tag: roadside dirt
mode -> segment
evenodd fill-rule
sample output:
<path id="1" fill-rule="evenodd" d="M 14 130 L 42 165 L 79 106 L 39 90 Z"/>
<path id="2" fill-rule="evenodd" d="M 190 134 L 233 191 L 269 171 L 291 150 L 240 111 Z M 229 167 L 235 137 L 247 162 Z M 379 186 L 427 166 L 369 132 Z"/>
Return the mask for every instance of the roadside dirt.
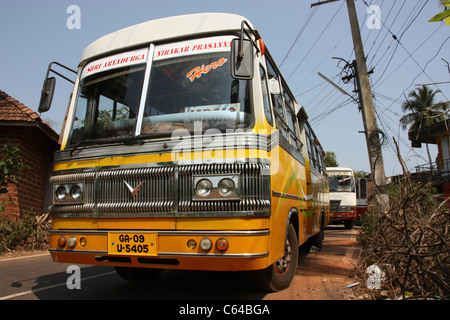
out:
<path id="1" fill-rule="evenodd" d="M 0 253 L 0 261 L 10 259 L 22 257 L 36 255 L 49 254 L 49 251 L 47 250 L 36 250 L 34 251 L 17 251 L 2 253 Z"/>
<path id="2" fill-rule="evenodd" d="M 361 284 L 348 289 L 347 286 L 358 281 L 354 277 L 354 271 L 360 252 L 360 247 L 356 238 L 360 231 L 359 226 L 349 231 L 340 225 L 328 226 L 325 232 L 325 236 L 321 252 L 300 253 L 299 264 L 296 275 L 293 282 L 289 288 L 283 291 L 265 295 L 265 300 L 343 300 L 366 299 L 368 298 L 365 292 L 365 285 Z"/>

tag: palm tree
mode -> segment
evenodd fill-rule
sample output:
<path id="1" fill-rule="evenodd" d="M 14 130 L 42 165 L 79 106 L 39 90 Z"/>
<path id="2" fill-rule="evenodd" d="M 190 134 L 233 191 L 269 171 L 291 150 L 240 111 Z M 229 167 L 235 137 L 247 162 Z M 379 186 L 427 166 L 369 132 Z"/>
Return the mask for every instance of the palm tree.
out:
<path id="1" fill-rule="evenodd" d="M 446 119 L 445 114 L 449 107 L 449 102 L 442 102 L 434 103 L 435 95 L 441 91 L 437 90 L 434 91 L 430 89 L 425 85 L 409 93 L 409 98 L 403 103 L 402 108 L 403 112 L 411 112 L 404 115 L 400 120 L 402 127 L 405 130 L 409 125 L 409 131 L 415 131 L 419 132 L 423 128 Z M 431 168 L 431 157 L 429 151 L 428 144 L 426 144 L 427 151 Z"/>

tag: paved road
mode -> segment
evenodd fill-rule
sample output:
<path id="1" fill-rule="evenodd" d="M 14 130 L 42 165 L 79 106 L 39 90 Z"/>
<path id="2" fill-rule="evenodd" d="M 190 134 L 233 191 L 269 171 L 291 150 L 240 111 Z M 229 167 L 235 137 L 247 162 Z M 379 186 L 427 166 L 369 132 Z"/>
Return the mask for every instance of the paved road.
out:
<path id="1" fill-rule="evenodd" d="M 118 276 L 112 267 L 104 267 L 80 265 L 81 288 L 69 289 L 66 283 L 72 272 L 66 273 L 70 264 L 54 263 L 48 253 L 17 258 L 0 260 L 0 300 L 90 300 L 105 299 L 126 300 L 130 299 L 199 300 L 287 300 L 320 299 L 334 300 L 346 298 L 346 285 L 353 282 L 352 275 L 352 262 L 359 251 L 356 242 L 357 229 L 347 230 L 340 226 L 332 226 L 326 229 L 323 251 L 317 253 L 301 254 L 297 273 L 290 288 L 281 292 L 266 294 L 256 289 L 249 279 L 248 274 L 227 272 L 165 271 L 152 284 L 142 285 L 130 284 Z"/>

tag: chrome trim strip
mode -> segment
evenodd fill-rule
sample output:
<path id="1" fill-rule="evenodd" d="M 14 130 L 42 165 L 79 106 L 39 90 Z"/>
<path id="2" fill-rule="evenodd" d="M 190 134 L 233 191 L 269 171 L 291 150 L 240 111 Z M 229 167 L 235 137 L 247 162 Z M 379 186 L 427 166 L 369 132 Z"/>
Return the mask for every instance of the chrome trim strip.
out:
<path id="1" fill-rule="evenodd" d="M 162 257 L 166 256 L 173 257 L 199 257 L 220 258 L 263 258 L 268 256 L 270 252 L 258 253 L 252 253 L 234 254 L 230 254 L 222 253 L 224 254 L 216 253 L 181 253 L 163 252 L 159 252 L 157 257 Z"/>
<path id="2" fill-rule="evenodd" d="M 105 233 L 102 229 L 101 231 L 97 230 L 55 230 L 51 229 L 53 230 L 49 230 L 49 234 L 66 234 L 85 235 L 105 235 Z"/>
<path id="3" fill-rule="evenodd" d="M 86 235 L 101 235 L 106 236 L 110 232 L 124 232 L 122 233 L 133 232 L 158 233 L 158 235 L 167 236 L 172 236 L 187 235 L 191 236 L 196 235 L 202 236 L 206 235 L 215 236 L 265 236 L 270 234 L 270 229 L 254 230 L 238 230 L 234 231 L 212 230 L 121 230 L 110 229 L 106 230 L 81 230 L 83 231 L 75 230 L 49 230 L 50 234 L 63 234 Z"/>
<path id="4" fill-rule="evenodd" d="M 65 249 L 54 249 L 50 248 L 48 249 L 50 252 L 61 253 L 73 253 L 92 254 L 103 254 L 101 255 L 108 254 L 108 252 L 107 251 L 103 251 L 85 250 L 77 250 L 69 249 L 71 250 Z"/>
<path id="5" fill-rule="evenodd" d="M 296 200 L 305 200 L 305 199 L 299 196 L 285 193 L 284 194 L 280 192 L 276 191 L 273 191 L 272 194 L 274 197 L 278 197 L 291 199 Z"/>
<path id="6" fill-rule="evenodd" d="M 194 257 L 217 258 L 246 258 L 248 259 L 263 258 L 268 256 L 270 252 L 258 253 L 229 254 L 211 253 L 184 253 L 162 252 L 158 252 L 158 256 L 152 256 L 152 258 L 165 257 Z M 53 249 L 50 248 L 49 251 L 56 253 L 71 253 L 92 254 L 112 256 L 117 256 L 115 255 L 108 255 L 107 251 L 80 250 L 75 250 Z M 134 257 L 141 258 L 146 256 L 136 256 Z"/>
<path id="7" fill-rule="evenodd" d="M 80 211 L 74 212 L 76 208 L 63 207 L 59 207 L 59 209 L 54 209 L 52 205 L 51 214 L 53 218 L 111 218 L 159 218 L 204 217 L 202 218 L 211 217 L 215 218 L 220 217 L 220 218 L 233 217 L 269 217 L 272 213 L 269 211 L 256 212 L 254 211 L 218 211 L 180 212 L 133 212 L 133 211 L 97 213 L 88 211 L 84 212 Z"/>
<path id="8" fill-rule="evenodd" d="M 69 182 L 88 181 L 94 181 L 95 179 L 96 173 L 94 172 L 78 172 L 80 173 L 65 174 L 54 176 L 51 177 L 49 181 L 51 183 L 65 183 Z"/>
<path id="9" fill-rule="evenodd" d="M 77 153 L 70 157 L 71 147 L 66 150 L 60 150 L 55 152 L 54 157 L 54 163 L 61 163 L 71 161 L 102 159 L 105 155 L 124 156 L 132 156 L 152 154 L 170 153 L 174 151 L 189 150 L 194 146 L 200 145 L 203 151 L 212 150 L 219 151 L 223 151 L 225 156 L 227 151 L 238 149 L 257 149 L 269 152 L 279 145 L 280 141 L 278 131 L 267 134 L 243 132 L 231 133 L 221 133 L 219 136 L 223 139 L 211 139 L 211 135 L 200 135 L 182 136 L 159 138 L 154 138 L 150 140 L 143 140 L 143 145 L 125 145 L 121 143 L 90 146 L 84 146 L 77 149 Z M 177 163 L 183 163 L 182 160 Z"/>

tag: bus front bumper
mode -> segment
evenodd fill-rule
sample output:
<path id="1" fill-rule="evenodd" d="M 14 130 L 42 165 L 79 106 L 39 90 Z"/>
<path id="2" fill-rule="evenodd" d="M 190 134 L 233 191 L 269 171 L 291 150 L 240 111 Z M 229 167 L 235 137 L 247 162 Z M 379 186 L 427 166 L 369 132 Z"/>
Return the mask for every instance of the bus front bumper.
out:
<path id="1" fill-rule="evenodd" d="M 145 268 L 196 270 L 223 271 L 239 271 L 265 269 L 269 264 L 269 242 L 270 232 L 268 228 L 260 230 L 215 231 L 135 230 L 90 230 L 86 231 L 72 230 L 50 230 L 50 243 L 49 250 L 54 262 L 96 265 L 123 266 Z"/>
<path id="2" fill-rule="evenodd" d="M 331 212 L 331 221 L 335 221 L 350 220 L 355 220 L 357 219 L 357 215 L 356 212 L 352 211 L 353 212 L 341 212 L 335 213 L 337 212 Z"/>

